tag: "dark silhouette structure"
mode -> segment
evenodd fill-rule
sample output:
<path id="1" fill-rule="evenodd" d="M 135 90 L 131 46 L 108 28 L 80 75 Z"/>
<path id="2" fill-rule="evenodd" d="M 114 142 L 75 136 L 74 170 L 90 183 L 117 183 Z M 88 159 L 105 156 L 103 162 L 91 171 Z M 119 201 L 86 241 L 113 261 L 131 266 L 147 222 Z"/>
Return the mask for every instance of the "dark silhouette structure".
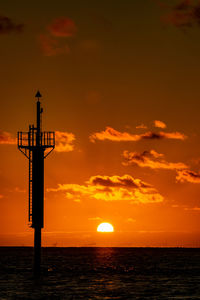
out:
<path id="1" fill-rule="evenodd" d="M 41 106 L 40 98 L 42 97 L 39 91 L 38 91 L 35 96 L 37 99 L 37 126 L 29 125 L 29 132 L 18 132 L 18 148 L 29 160 L 29 205 L 28 218 L 30 227 L 34 228 L 34 274 L 37 278 L 40 274 L 41 252 L 41 230 L 44 226 L 44 160 L 53 150 L 55 146 L 55 132 L 42 132 L 42 116 L 43 110 Z"/>

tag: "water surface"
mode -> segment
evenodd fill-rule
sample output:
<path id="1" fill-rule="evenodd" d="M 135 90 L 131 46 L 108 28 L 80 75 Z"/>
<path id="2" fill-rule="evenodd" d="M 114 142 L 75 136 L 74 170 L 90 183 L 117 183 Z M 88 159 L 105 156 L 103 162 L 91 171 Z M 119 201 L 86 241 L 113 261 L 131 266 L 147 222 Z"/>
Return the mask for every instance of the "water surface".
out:
<path id="1" fill-rule="evenodd" d="M 0 299 L 107 299 L 200 299 L 200 249 L 168 248 L 42 248 L 42 277 L 40 281 L 35 281 L 32 276 L 33 249 L 28 247 L 0 247 Z"/>

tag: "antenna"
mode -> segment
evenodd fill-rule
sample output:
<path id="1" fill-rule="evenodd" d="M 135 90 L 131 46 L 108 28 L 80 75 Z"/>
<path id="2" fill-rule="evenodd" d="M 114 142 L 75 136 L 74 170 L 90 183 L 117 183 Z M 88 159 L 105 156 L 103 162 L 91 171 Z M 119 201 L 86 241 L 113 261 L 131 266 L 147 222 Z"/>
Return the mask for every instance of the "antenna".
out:
<path id="1" fill-rule="evenodd" d="M 37 98 L 36 109 L 37 107 L 36 122 L 37 126 L 29 125 L 29 132 L 18 132 L 18 149 L 28 158 L 29 162 L 29 187 L 28 216 L 29 226 L 34 228 L 34 273 L 35 277 L 40 277 L 41 250 L 41 230 L 44 226 L 44 160 L 53 150 L 55 146 L 55 132 L 42 132 L 41 123 L 42 125 L 42 117 L 43 109 L 41 108 L 41 104 L 40 99 L 42 96 L 38 90 L 35 96 Z"/>

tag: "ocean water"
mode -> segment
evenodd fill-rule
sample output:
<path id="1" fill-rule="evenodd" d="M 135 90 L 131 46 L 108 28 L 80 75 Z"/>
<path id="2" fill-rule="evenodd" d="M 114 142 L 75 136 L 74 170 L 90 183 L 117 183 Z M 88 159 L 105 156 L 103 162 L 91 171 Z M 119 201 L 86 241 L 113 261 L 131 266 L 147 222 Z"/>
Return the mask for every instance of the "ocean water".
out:
<path id="1" fill-rule="evenodd" d="M 100 299 L 200 299 L 200 249 L 166 248 L 42 248 L 42 277 L 39 281 L 34 280 L 32 275 L 33 249 L 28 247 L 0 247 L 0 299 Z"/>

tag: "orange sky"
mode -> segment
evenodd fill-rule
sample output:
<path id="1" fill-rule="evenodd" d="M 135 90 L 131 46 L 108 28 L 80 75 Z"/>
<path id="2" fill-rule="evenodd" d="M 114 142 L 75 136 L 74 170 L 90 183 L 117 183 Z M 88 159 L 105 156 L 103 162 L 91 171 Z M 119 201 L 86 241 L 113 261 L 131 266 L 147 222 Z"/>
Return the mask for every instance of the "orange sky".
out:
<path id="1" fill-rule="evenodd" d="M 28 160 L 18 151 L 15 138 L 18 131 L 27 131 L 29 124 L 35 123 L 35 93 L 39 88 L 42 94 L 43 118 L 43 128 L 48 131 L 54 130 L 56 134 L 56 149 L 45 161 L 45 227 L 43 231 L 43 246 L 183 246 L 199 247 L 200 200 L 200 141 L 199 104 L 200 94 L 199 85 L 200 59 L 198 1 L 167 1 L 125 0 L 119 3 L 113 0 L 107 1 L 68 1 L 60 0 L 53 4 L 48 1 L 32 1 L 28 3 L 24 0 L 16 2 L 7 0 L 0 3 L 0 35 L 1 43 L 0 52 L 1 68 L 0 75 L 1 99 L 0 122 L 0 245 L 33 245 L 33 230 L 28 227 Z M 104 234 L 95 232 L 100 222 L 111 222 L 116 232 Z"/>

